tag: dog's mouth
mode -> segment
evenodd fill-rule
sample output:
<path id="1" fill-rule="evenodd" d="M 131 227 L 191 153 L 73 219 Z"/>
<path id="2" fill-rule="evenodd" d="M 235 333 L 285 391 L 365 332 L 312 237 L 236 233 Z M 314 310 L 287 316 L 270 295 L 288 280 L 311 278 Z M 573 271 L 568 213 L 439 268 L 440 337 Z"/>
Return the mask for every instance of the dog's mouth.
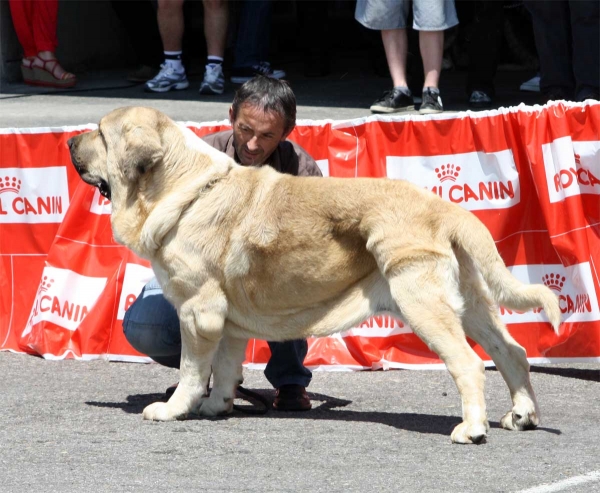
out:
<path id="1" fill-rule="evenodd" d="M 100 178 L 99 183 L 95 184 L 95 185 L 98 189 L 100 194 L 104 197 L 109 200 L 111 199 L 111 193 L 110 188 L 108 184 L 105 180 L 101 179 Z"/>

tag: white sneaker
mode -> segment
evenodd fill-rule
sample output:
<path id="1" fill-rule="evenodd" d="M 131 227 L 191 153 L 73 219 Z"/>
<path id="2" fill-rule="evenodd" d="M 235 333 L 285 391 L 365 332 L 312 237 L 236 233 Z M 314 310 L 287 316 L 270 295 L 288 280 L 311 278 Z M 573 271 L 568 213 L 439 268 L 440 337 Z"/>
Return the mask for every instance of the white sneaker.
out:
<path id="1" fill-rule="evenodd" d="M 171 66 L 165 63 L 161 65 L 161 69 L 157 75 L 152 79 L 146 82 L 145 89 L 146 91 L 157 92 L 166 92 L 172 89 L 179 90 L 186 89 L 189 85 L 185 71 L 180 73 L 175 71 Z"/>
<path id="2" fill-rule="evenodd" d="M 540 76 L 538 73 L 537 75 L 521 84 L 520 86 L 520 90 L 522 91 L 533 92 L 540 92 Z"/>
<path id="3" fill-rule="evenodd" d="M 200 94 L 222 94 L 224 91 L 224 76 L 221 64 L 207 64 L 205 70 L 204 77 L 199 90 Z"/>

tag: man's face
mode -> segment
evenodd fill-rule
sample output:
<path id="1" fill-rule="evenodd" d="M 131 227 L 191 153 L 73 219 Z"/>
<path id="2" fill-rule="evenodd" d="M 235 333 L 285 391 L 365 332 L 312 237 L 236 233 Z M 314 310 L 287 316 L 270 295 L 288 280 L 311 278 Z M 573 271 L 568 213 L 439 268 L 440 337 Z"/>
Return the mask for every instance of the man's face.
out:
<path id="1" fill-rule="evenodd" d="M 253 105 L 245 104 L 240 107 L 236 118 L 234 121 L 232 108 L 230 108 L 230 119 L 233 129 L 233 144 L 237 155 L 242 165 L 260 165 L 265 163 L 281 141 L 285 140 L 289 132 L 284 133 L 284 118 L 274 112 L 265 112 Z"/>

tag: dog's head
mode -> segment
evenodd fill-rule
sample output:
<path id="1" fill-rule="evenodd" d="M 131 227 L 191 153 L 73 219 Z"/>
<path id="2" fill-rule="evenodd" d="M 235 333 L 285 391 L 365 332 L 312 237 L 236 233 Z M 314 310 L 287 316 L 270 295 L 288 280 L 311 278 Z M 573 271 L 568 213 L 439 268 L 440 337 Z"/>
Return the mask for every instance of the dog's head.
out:
<path id="1" fill-rule="evenodd" d="M 68 140 L 72 162 L 83 181 L 98 188 L 100 193 L 108 199 L 112 198 L 117 189 L 120 193 L 123 189 L 128 195 L 136 190 L 140 178 L 152 169 L 162 158 L 164 154 L 163 145 L 161 137 L 163 128 L 167 125 L 168 118 L 157 110 L 139 107 L 127 107 L 115 110 L 102 118 L 96 130 L 78 135 Z"/>

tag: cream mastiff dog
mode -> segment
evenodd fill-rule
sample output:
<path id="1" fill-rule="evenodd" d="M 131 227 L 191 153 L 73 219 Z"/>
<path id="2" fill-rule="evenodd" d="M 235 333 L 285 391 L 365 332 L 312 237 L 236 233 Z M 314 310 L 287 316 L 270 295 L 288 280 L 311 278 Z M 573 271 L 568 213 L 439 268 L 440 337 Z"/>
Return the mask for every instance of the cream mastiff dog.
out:
<path id="1" fill-rule="evenodd" d="M 467 335 L 481 345 L 494 361 L 509 387 L 513 408 L 500 420 L 504 429 L 521 430 L 537 427 L 540 414 L 530 381 L 525 351 L 510 335 L 498 315 L 498 305 L 521 311 L 541 306 L 556 332 L 561 321 L 557 298 L 544 285 L 524 285 L 508 272 L 487 229 L 472 213 L 402 180 L 295 177 L 278 173 L 270 167 L 243 167 L 202 141 L 193 132 L 152 108 L 119 108 L 101 119 L 98 129 L 69 139 L 72 161 L 82 179 L 112 201 L 112 227 L 116 240 L 150 261 L 167 298 L 176 307 L 181 323 L 182 347 L 180 384 L 170 400 L 151 404 L 142 412 L 145 419 L 164 421 L 182 419 L 191 413 L 212 416 L 231 412 L 236 388 L 242 381 L 242 365 L 248 338 L 277 341 L 329 335 L 352 328 L 374 313 L 387 312 L 405 320 L 416 334 L 444 361 L 457 386 L 462 401 L 463 421 L 451 433 L 453 443 L 477 443 L 483 441 L 489 428 L 484 397 L 484 364 L 465 340 Z M 214 377 L 212 393 L 205 395 L 211 371 Z"/>

